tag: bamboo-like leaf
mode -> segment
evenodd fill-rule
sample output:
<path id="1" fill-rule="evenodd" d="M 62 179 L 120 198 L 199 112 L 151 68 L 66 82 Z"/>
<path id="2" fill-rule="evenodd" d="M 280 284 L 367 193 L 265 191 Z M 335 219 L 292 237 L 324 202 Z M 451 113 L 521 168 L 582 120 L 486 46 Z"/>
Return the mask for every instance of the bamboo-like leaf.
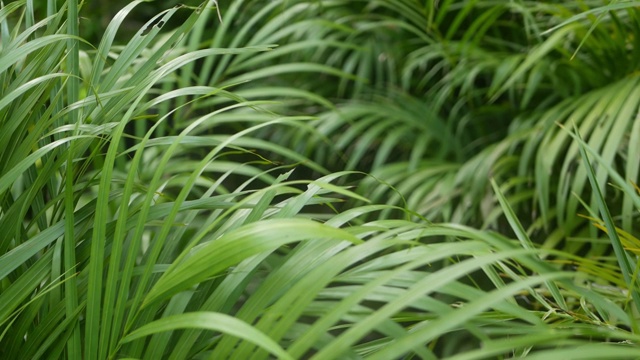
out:
<path id="1" fill-rule="evenodd" d="M 519 290 L 534 284 L 560 278 L 569 274 L 557 273 L 531 277 L 523 281 L 507 285 L 502 288 L 489 293 L 473 302 L 466 304 L 460 309 L 451 314 L 445 318 L 442 318 L 419 328 L 402 338 L 395 341 L 389 346 L 371 356 L 370 359 L 384 359 L 390 357 L 396 357 L 406 352 L 407 347 L 423 343 L 431 338 L 445 328 L 449 328 L 455 325 L 464 322 L 472 313 L 478 313 L 491 306 L 505 299 L 506 297 L 511 296 Z"/>
<path id="2" fill-rule="evenodd" d="M 294 359 L 276 343 L 263 333 L 257 330 L 253 327 L 233 317 L 221 313 L 203 312 L 193 312 L 170 316 L 150 323 L 140 328 L 135 330 L 121 340 L 125 343 L 146 336 L 160 332 L 188 328 L 200 328 L 229 334 L 251 342 L 267 350 L 282 359 Z"/>
<path id="3" fill-rule="evenodd" d="M 640 309 L 640 295 L 636 281 L 633 277 L 636 266 L 629 255 L 625 251 L 622 243 L 615 228 L 610 212 L 600 190 L 593 167 L 588 157 L 585 145 L 580 144 L 580 152 L 585 166 L 588 170 L 587 175 L 597 202 L 599 211 L 606 226 L 608 234 L 624 279 L 630 292 L 637 309 Z M 577 138 L 580 138 L 579 133 L 576 133 Z"/>
<path id="4" fill-rule="evenodd" d="M 273 220 L 249 224 L 222 236 L 222 237 L 208 243 L 182 262 L 172 266 L 147 294 L 143 306 L 147 306 L 154 301 L 190 287 L 234 265 L 251 256 L 273 250 L 283 245 L 304 240 L 329 238 L 357 243 L 361 240 L 346 232 L 306 220 L 292 220 Z M 209 260 L 217 254 L 222 255 L 217 257 L 213 265 Z"/>
<path id="5" fill-rule="evenodd" d="M 613 3 L 597 7 L 580 13 L 572 16 L 559 24 L 543 32 L 543 35 L 557 30 L 557 29 L 568 26 L 567 25 L 588 17 L 595 14 L 600 14 L 612 11 L 624 9 L 638 6 L 638 1 L 628 1 L 630 2 L 617 3 Z"/>
<path id="6" fill-rule="evenodd" d="M 490 181 L 505 215 L 523 248 L 532 250 L 536 248 L 528 236 L 509 203 L 502 193 L 494 179 Z M 563 296 L 557 286 L 552 282 L 547 282 L 546 284 L 553 297 L 555 302 L 563 309 L 567 309 L 567 305 Z"/>

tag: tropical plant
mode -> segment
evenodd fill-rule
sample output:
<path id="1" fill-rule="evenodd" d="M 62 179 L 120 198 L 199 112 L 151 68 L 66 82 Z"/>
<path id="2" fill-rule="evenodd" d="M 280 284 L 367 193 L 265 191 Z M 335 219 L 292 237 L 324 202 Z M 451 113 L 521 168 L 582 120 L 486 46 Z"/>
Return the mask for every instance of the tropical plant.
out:
<path id="1" fill-rule="evenodd" d="M 640 129 L 637 70 L 638 2 L 526 2 L 379 0 L 238 0 L 224 4 L 211 0 L 196 6 L 181 5 L 161 11 L 130 35 L 131 13 L 145 1 L 132 1 L 113 17 L 96 45 L 83 37 L 82 3 L 47 1 L 46 11 L 31 0 L 17 0 L 0 7 L 0 220 L 0 358 L 291 359 L 501 358 L 584 359 L 640 358 L 638 234 Z"/>

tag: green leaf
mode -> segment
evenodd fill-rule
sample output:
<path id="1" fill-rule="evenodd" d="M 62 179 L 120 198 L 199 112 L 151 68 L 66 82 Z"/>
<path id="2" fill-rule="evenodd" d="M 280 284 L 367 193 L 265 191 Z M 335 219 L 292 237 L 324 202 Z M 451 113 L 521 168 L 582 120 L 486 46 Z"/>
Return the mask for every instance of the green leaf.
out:
<path id="1" fill-rule="evenodd" d="M 167 317 L 147 324 L 133 331 L 121 340 L 122 343 L 126 343 L 136 339 L 161 332 L 180 329 L 197 328 L 220 332 L 234 336 L 253 343 L 268 351 L 274 355 L 281 359 L 294 359 L 290 355 L 275 342 L 266 335 L 248 324 L 231 316 L 222 313 L 204 312 L 192 312 Z"/>
<path id="2" fill-rule="evenodd" d="M 277 219 L 248 224 L 201 245 L 188 257 L 180 263 L 173 264 L 151 289 L 145 298 L 142 307 L 186 289 L 241 262 L 250 257 L 265 252 L 270 252 L 284 245 L 304 240 L 321 239 L 332 239 L 360 243 L 361 240 L 342 230 L 304 219 Z"/>

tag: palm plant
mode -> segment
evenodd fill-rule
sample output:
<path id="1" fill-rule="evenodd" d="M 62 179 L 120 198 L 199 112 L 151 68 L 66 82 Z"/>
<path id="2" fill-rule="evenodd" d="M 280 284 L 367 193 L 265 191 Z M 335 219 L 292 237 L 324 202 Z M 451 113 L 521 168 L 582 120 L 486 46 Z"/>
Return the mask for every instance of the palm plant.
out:
<path id="1" fill-rule="evenodd" d="M 352 85 L 345 76 L 313 91 L 331 97 L 346 97 L 348 101 L 336 100 L 337 109 L 329 108 L 310 129 L 293 129 L 294 133 L 279 131 L 268 136 L 273 142 L 289 146 L 332 168 L 371 171 L 377 177 L 361 184 L 361 193 L 387 192 L 374 200 L 401 204 L 406 201 L 429 218 L 488 226 L 500 210 L 491 199 L 490 175 L 512 183 L 520 195 L 513 197 L 514 205 L 531 214 L 542 214 L 546 224 L 554 220 L 567 235 L 586 223 L 575 216 L 580 202 L 571 193 L 585 196 L 585 169 L 580 166 L 577 147 L 556 124 L 586 123 L 580 128 L 591 147 L 609 149 L 605 157 L 608 162 L 632 156 L 637 147 L 637 125 L 633 92 L 636 50 L 631 44 L 634 29 L 630 24 L 636 15 L 633 2 L 596 8 L 580 16 L 578 4 L 526 4 L 473 1 L 463 3 L 402 1 L 336 2 L 288 1 L 287 9 L 304 9 L 297 22 L 292 20 L 284 27 L 274 19 L 264 26 L 279 36 L 289 35 L 296 40 L 307 34 L 321 34 L 327 40 L 320 42 L 307 38 L 296 50 L 307 44 L 314 51 L 278 52 L 280 63 L 296 62 L 307 53 L 307 60 L 330 64 L 341 71 L 369 80 L 370 84 L 358 81 Z M 385 184 L 380 184 L 379 178 L 392 181 L 392 185 L 414 189 L 416 184 L 422 185 L 414 198 L 404 199 Z M 631 202 L 625 199 L 625 227 L 630 230 L 633 220 Z M 631 180 L 639 178 L 635 165 L 625 162 L 624 176 Z M 256 56 L 252 63 L 277 57 L 274 52 Z M 312 84 L 298 71 L 297 84 Z M 296 105 L 287 109 L 299 113 L 302 99 L 297 99 Z M 320 100 L 305 103 L 315 113 Z M 600 170 L 599 183 L 606 184 L 606 174 Z M 443 212 L 440 203 L 453 204 L 450 210 Z M 321 135 L 306 141 L 313 130 Z M 565 153 L 571 156 L 556 160 L 557 156 Z M 318 22 L 323 29 L 309 27 Z M 593 125 L 599 118 L 602 124 L 597 128 Z M 615 53 L 616 62 L 607 61 Z M 308 31 L 295 31 L 304 25 Z M 271 9 L 281 10 L 274 2 Z M 561 184 L 557 189 L 549 183 Z"/>
<path id="2" fill-rule="evenodd" d="M 0 92 L 0 258 L 0 358 L 238 358 L 374 358 L 474 359 L 525 356 L 547 358 L 638 358 L 638 288 L 636 283 L 635 236 L 640 198 L 628 181 L 638 178 L 637 162 L 629 161 L 637 151 L 638 123 L 634 116 L 633 50 L 610 74 L 594 71 L 604 63 L 594 59 L 609 34 L 626 48 L 633 26 L 634 9 L 626 3 L 597 8 L 575 18 L 578 6 L 550 4 L 502 5 L 474 0 L 460 5 L 450 1 L 235 1 L 219 10 L 214 0 L 197 7 L 179 6 L 158 13 L 121 46 L 115 43 L 128 15 L 143 1 L 130 2 L 111 21 L 96 48 L 80 37 L 78 3 L 71 0 L 58 9 L 49 1 L 45 18 L 38 21 L 32 1 L 14 1 L 1 8 Z M 590 247 L 580 255 L 568 235 L 585 236 Z M 600 246 L 597 229 L 605 230 L 610 242 Z M 496 133 L 481 120 L 499 118 Z M 596 256 L 607 255 L 613 246 L 615 261 L 600 261 Z M 545 38 L 544 28 L 570 35 Z M 175 28 L 167 29 L 176 15 L 187 19 Z M 574 216 L 582 204 L 591 219 Z M 490 171 L 502 185 L 483 177 Z M 574 64 L 566 60 L 579 47 Z M 618 99 L 613 89 L 629 95 Z M 614 191 L 619 198 L 603 200 Z"/>

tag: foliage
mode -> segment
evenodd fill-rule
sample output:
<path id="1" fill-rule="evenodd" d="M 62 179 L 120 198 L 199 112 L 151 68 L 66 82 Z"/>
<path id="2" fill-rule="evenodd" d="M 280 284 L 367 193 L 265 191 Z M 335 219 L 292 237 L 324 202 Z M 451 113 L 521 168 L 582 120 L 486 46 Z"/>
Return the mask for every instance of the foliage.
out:
<path id="1" fill-rule="evenodd" d="M 0 358 L 129 358 L 338 359 L 373 358 L 469 359 L 527 357 L 550 359 L 638 358 L 640 295 L 638 284 L 640 135 L 638 62 L 639 2 L 527 2 L 379 0 L 236 0 L 217 8 L 217 1 L 167 8 L 130 33 L 132 15 L 145 1 L 132 1 L 115 14 L 96 43 L 94 29 L 84 30 L 80 2 L 34 6 L 31 0 L 16 0 L 1 6 L 0 20 L 0 230 Z"/>

